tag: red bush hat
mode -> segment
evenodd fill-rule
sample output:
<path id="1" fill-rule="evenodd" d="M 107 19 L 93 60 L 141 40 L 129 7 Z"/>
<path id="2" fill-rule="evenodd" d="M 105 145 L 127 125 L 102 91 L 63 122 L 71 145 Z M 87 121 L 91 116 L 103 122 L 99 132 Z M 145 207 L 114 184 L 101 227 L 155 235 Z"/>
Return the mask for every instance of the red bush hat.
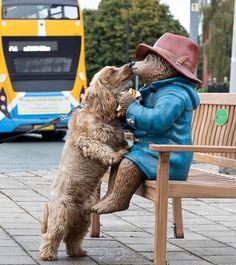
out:
<path id="1" fill-rule="evenodd" d="M 160 37 L 156 42 L 153 47 L 147 45 L 143 43 L 137 46 L 136 53 L 136 60 L 143 60 L 148 53 L 153 53 L 158 55 L 163 58 L 170 63 L 177 72 L 192 80 L 192 81 L 201 85 L 202 81 L 195 76 L 195 72 L 197 64 L 198 54 L 198 47 L 191 39 L 178 35 L 173 34 L 167 32 Z"/>

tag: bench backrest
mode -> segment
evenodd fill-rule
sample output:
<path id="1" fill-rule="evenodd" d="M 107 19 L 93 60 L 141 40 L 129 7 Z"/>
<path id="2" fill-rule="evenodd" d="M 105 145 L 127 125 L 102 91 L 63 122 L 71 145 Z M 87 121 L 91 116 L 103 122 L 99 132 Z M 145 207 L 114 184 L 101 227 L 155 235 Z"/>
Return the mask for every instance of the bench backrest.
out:
<path id="1" fill-rule="evenodd" d="M 201 93 L 199 94 L 201 102 L 200 106 L 195 112 L 194 110 L 192 125 L 192 134 L 193 144 L 198 145 L 228 146 L 236 146 L 236 94 L 224 93 Z M 230 154 L 219 153 L 215 154 L 196 154 L 194 159 L 199 161 L 213 163 L 225 167 L 231 167 L 236 168 L 236 154 Z M 223 125 L 217 125 L 216 120 L 216 114 L 220 109 L 224 109 L 223 116 L 228 115 L 227 122 Z"/>

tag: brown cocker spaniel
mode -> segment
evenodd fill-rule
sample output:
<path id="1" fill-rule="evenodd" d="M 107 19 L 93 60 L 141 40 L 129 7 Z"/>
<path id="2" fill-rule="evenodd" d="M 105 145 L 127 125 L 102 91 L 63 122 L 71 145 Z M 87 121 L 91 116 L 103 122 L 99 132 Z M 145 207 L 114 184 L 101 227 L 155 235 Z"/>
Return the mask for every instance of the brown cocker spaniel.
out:
<path id="1" fill-rule="evenodd" d="M 40 258 L 43 260 L 55 260 L 57 257 L 57 250 L 62 239 L 65 243 L 68 256 L 83 256 L 87 253 L 82 249 L 81 243 L 89 228 L 91 216 L 90 208 L 95 202 L 95 194 L 101 178 L 109 167 L 114 164 L 119 163 L 122 159 L 123 155 L 127 153 L 127 142 L 125 141 L 124 134 L 119 121 L 116 117 L 116 113 L 118 98 L 121 89 L 125 87 L 128 83 L 133 74 L 128 64 L 120 68 L 112 67 L 106 67 L 96 74 L 90 84 L 90 86 L 86 91 L 83 101 L 84 106 L 82 110 L 77 110 L 73 115 L 69 123 L 69 136 L 65 144 L 63 151 L 58 173 L 51 187 L 51 199 L 47 204 L 45 210 L 42 223 L 42 240 L 40 248 Z"/>

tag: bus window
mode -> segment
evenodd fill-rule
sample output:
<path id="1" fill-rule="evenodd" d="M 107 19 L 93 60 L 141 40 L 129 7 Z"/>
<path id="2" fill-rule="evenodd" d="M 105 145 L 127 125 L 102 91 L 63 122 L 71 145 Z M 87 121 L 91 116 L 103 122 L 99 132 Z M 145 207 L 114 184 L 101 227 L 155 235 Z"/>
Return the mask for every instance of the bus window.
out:
<path id="1" fill-rule="evenodd" d="M 72 60 L 71 58 L 57 57 L 53 57 L 55 58 L 36 58 L 38 59 L 30 58 L 16 58 L 14 61 L 14 65 L 16 74 L 20 74 L 39 73 L 37 74 L 44 73 L 69 73 L 71 68 Z"/>
<path id="2" fill-rule="evenodd" d="M 56 37 L 52 36 L 44 37 L 4 37 L 2 38 L 3 42 L 3 47 L 4 55 L 11 80 L 13 90 L 16 92 L 42 92 L 42 90 L 55 91 L 62 89 L 63 84 L 63 91 L 70 91 L 73 87 L 80 58 L 81 46 L 81 36 L 76 36 Z M 35 81 L 34 85 L 28 80 Z M 36 87 L 36 83 L 39 86 L 43 82 L 41 87 Z M 59 80 L 61 82 L 59 87 L 58 84 Z"/>
<path id="3" fill-rule="evenodd" d="M 61 5 L 57 5 L 51 4 L 53 5 L 15 5 L 3 6 L 3 19 L 79 19 L 79 11 L 77 6 Z"/>

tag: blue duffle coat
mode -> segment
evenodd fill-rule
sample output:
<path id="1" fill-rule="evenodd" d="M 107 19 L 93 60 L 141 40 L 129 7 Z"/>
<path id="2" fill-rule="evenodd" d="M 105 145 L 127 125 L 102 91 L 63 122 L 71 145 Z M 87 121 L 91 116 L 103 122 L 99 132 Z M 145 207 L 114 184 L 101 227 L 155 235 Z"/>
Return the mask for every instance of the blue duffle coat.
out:
<path id="1" fill-rule="evenodd" d="M 131 148 L 129 152 L 125 157 L 132 161 L 139 169 L 145 173 L 147 179 L 153 180 L 156 179 L 156 172 L 158 160 L 158 153 L 154 151 L 149 150 L 149 144 L 153 143 L 158 144 L 175 144 L 188 145 L 192 144 L 191 135 L 191 125 L 193 109 L 196 109 L 200 102 L 198 94 L 194 88 L 195 84 L 183 77 L 176 77 L 159 81 L 155 81 L 148 86 L 144 87 L 139 90 L 143 99 L 142 103 L 135 101 L 129 107 L 126 113 L 126 122 L 133 132 L 138 141 Z M 170 156 L 170 174 L 169 178 L 172 180 L 186 180 L 193 156 L 191 152 L 172 152 Z"/>

